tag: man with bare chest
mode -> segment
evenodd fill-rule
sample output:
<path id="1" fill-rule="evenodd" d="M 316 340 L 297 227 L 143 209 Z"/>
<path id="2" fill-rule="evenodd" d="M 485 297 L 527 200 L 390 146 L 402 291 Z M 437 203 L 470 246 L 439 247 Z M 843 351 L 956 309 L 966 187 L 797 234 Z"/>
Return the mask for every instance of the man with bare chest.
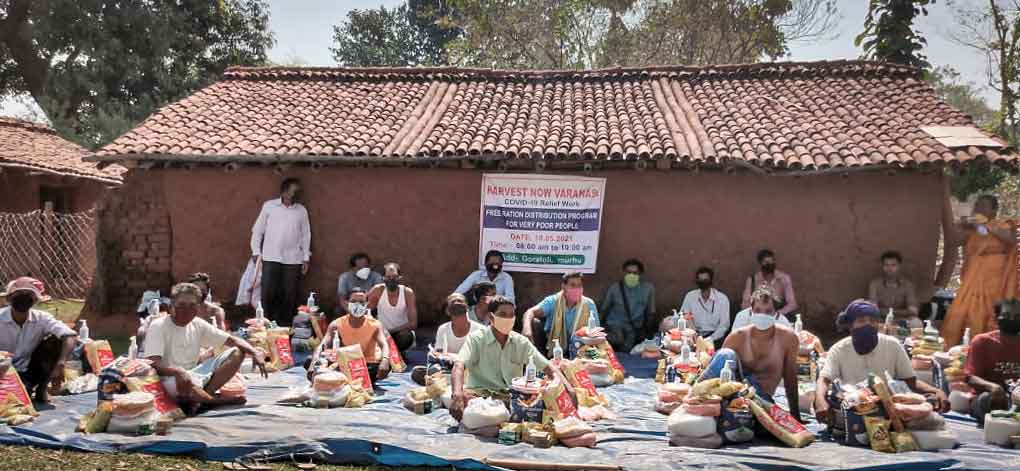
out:
<path id="1" fill-rule="evenodd" d="M 745 380 L 756 388 L 757 394 L 771 401 L 771 398 L 781 380 L 784 384 L 790 413 L 800 422 L 797 382 L 797 366 L 796 361 L 799 347 L 797 335 L 790 329 L 775 323 L 775 310 L 771 292 L 767 289 L 757 289 L 752 295 L 752 304 L 751 325 L 732 331 L 724 341 L 723 348 L 716 352 L 711 362 L 702 375 L 702 379 L 717 378 L 727 361 L 733 361 L 731 368 L 735 380 Z"/>

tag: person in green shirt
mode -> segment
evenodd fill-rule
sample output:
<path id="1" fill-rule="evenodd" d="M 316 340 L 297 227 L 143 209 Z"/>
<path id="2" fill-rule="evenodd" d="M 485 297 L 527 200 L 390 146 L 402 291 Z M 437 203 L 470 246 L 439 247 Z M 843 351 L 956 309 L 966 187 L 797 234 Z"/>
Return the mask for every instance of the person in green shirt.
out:
<path id="1" fill-rule="evenodd" d="M 620 282 L 610 285 L 602 302 L 600 310 L 605 316 L 605 322 L 609 341 L 616 352 L 630 352 L 634 345 L 647 336 L 651 337 L 655 333 L 659 319 L 655 317 L 655 288 L 651 282 L 641 279 L 644 273 L 644 264 L 639 259 L 629 259 L 623 263 L 623 278 Z"/>
<path id="2" fill-rule="evenodd" d="M 524 375 L 525 368 L 530 358 L 534 362 L 536 369 L 544 371 L 547 377 L 558 377 L 573 395 L 569 384 L 551 364 L 526 337 L 513 331 L 516 319 L 514 303 L 505 297 L 497 295 L 489 302 L 492 324 L 483 330 L 470 333 L 459 353 L 452 372 L 452 382 L 453 390 L 450 414 L 459 421 L 469 400 L 476 397 L 506 397 L 513 379 Z"/>

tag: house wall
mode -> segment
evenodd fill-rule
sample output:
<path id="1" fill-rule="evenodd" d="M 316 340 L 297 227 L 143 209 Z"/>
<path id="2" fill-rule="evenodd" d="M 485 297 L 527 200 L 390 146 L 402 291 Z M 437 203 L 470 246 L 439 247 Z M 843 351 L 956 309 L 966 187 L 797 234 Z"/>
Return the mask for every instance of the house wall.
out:
<path id="1" fill-rule="evenodd" d="M 716 268 L 717 287 L 727 293 L 736 309 L 745 278 L 756 266 L 755 253 L 764 246 L 777 251 L 779 267 L 792 275 L 807 327 L 823 334 L 831 330 L 835 312 L 853 298 L 865 295 L 868 280 L 879 273 L 877 258 L 883 250 L 898 249 L 906 256 L 904 271 L 917 280 L 922 298 L 930 294 L 938 241 L 942 186 L 938 174 L 900 173 L 894 176 L 865 174 L 795 178 L 630 170 L 593 173 L 608 178 L 597 272 L 586 280 L 586 294 L 598 301 L 608 284 L 618 281 L 621 262 L 635 256 L 646 262 L 648 278 L 656 283 L 659 312 L 676 307 L 693 284 L 693 271 L 702 264 Z M 409 285 L 416 289 L 423 317 L 434 322 L 440 302 L 477 264 L 480 172 L 471 170 L 331 167 L 322 170 L 294 169 L 286 175 L 301 178 L 313 230 L 311 271 L 302 289 L 321 293 L 325 305 L 333 305 L 338 274 L 347 268 L 348 254 L 360 250 L 371 254 L 377 267 L 387 260 L 400 261 Z M 132 171 L 104 216 L 109 294 L 115 311 L 133 309 L 143 288 L 169 289 L 170 279 L 178 280 L 197 270 L 212 274 L 216 298 L 232 300 L 249 254 L 250 229 L 263 201 L 275 197 L 282 177 L 265 168 L 244 168 L 231 174 L 211 167 L 189 170 Z M 558 275 L 514 273 L 520 308 L 529 306 L 559 288 Z"/>
<path id="2" fill-rule="evenodd" d="M 53 175 L 29 175 L 25 170 L 6 168 L 0 173 L 0 212 L 23 213 L 42 209 L 40 198 L 40 187 L 45 186 L 67 189 L 69 201 L 68 212 L 80 212 L 87 211 L 96 205 L 103 197 L 111 185 L 93 180 L 64 177 Z"/>

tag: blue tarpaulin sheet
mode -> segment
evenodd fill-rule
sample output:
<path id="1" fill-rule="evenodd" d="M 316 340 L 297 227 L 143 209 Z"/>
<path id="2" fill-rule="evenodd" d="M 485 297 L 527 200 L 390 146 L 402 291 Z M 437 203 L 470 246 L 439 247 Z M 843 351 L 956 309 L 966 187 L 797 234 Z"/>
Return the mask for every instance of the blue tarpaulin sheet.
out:
<path id="1" fill-rule="evenodd" d="M 400 406 L 400 398 L 414 386 L 407 372 L 380 382 L 375 401 L 361 409 L 312 409 L 274 404 L 289 388 L 306 385 L 304 369 L 298 368 L 249 381 L 248 405 L 212 411 L 177 423 L 169 436 L 135 437 L 111 434 L 82 435 L 73 431 L 79 418 L 97 405 L 95 393 L 54 398 L 54 407 L 43 411 L 35 421 L 23 427 L 0 427 L 0 443 L 103 452 L 138 452 L 192 456 L 213 461 L 229 461 L 247 455 L 262 457 L 296 455 L 339 464 L 417 465 L 471 469 L 492 469 L 483 463 L 484 458 L 620 465 L 627 469 L 750 469 L 931 470 L 935 469 L 1020 470 L 1020 452 L 984 444 L 983 434 L 970 419 L 954 414 L 947 416 L 947 427 L 956 433 L 962 445 L 952 451 L 887 454 L 837 444 L 823 437 L 804 449 L 791 449 L 772 439 L 758 438 L 753 443 L 710 450 L 668 446 L 666 417 L 655 412 L 654 361 L 621 355 L 630 376 L 624 384 L 602 389 L 619 418 L 593 424 L 599 440 L 595 449 L 535 448 L 528 444 L 500 445 L 494 440 L 456 433 L 456 422 L 445 409 L 418 416 Z M 808 424 L 812 430 L 819 430 L 818 424 Z"/>

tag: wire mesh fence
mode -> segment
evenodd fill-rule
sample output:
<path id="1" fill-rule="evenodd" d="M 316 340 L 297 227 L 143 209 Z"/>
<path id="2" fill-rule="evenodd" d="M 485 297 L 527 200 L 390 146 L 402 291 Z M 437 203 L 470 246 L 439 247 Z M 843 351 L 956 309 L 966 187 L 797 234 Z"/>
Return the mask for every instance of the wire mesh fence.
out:
<path id="1" fill-rule="evenodd" d="M 69 214 L 39 210 L 27 213 L 0 213 L 0 280 L 5 286 L 8 281 L 21 276 L 32 276 L 44 282 L 48 294 L 53 297 L 73 299 L 84 299 L 91 284 L 96 262 L 96 228 L 97 220 L 95 211 Z"/>

